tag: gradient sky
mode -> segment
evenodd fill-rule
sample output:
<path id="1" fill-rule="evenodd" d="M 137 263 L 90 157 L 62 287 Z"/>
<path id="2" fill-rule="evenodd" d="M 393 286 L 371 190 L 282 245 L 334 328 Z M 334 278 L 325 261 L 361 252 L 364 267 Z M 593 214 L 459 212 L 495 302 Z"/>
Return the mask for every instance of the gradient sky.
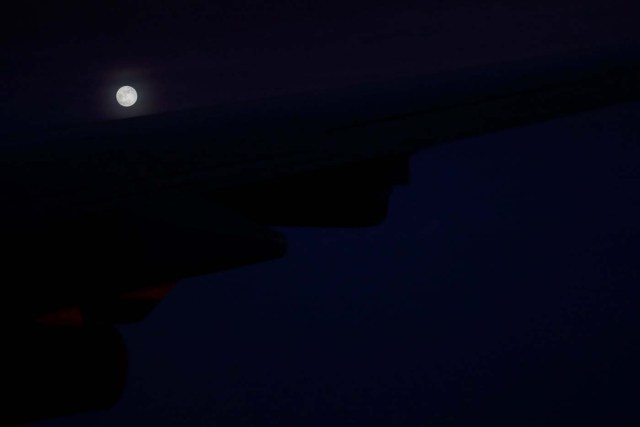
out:
<path id="1" fill-rule="evenodd" d="M 215 105 L 359 84 L 364 81 L 396 79 L 411 75 L 440 72 L 560 52 L 638 42 L 637 8 L 627 0 L 538 0 L 436 1 L 400 0 L 379 2 L 342 0 L 308 1 L 295 0 L 216 2 L 202 0 L 106 1 L 89 2 L 72 0 L 64 7 L 47 1 L 35 7 L 29 2 L 18 3 L 10 21 L 0 31 L 0 49 L 2 53 L 0 72 L 0 132 L 45 124 L 74 123 L 118 118 L 206 105 Z M 135 108 L 123 109 L 114 102 L 115 90 L 126 84 L 137 87 L 140 99 Z"/>

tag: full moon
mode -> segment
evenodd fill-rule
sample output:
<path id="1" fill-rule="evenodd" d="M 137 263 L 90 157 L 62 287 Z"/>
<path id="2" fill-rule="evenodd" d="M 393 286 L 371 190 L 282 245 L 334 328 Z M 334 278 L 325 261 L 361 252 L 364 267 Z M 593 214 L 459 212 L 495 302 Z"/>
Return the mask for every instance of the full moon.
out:
<path id="1" fill-rule="evenodd" d="M 119 88 L 116 94 L 116 99 L 119 104 L 124 107 L 129 107 L 136 103 L 137 99 L 137 92 L 133 87 L 129 86 L 124 86 Z"/>

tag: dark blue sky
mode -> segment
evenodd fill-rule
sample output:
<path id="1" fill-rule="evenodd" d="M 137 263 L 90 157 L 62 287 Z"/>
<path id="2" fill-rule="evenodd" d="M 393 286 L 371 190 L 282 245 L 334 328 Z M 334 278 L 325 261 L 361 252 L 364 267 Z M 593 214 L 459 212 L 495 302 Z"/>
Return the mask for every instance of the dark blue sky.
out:
<path id="1" fill-rule="evenodd" d="M 451 1 L 391 0 L 376 2 L 357 0 L 291 0 L 214 2 L 205 0 L 93 1 L 70 0 L 66 8 L 43 0 L 36 8 L 29 2 L 16 2 L 13 17 L 0 31 L 0 51 L 4 52 L 0 69 L 0 131 L 45 125 L 103 120 L 201 106 L 216 105 L 361 84 L 366 81 L 391 80 L 414 75 L 453 71 L 471 67 L 582 49 L 593 51 L 600 47 L 638 42 L 637 6 L 628 0 L 519 0 Z M 121 109 L 115 102 L 115 91 L 124 84 L 138 88 L 139 101 L 135 108 Z"/>
<path id="2" fill-rule="evenodd" d="M 183 425 L 255 426 L 366 425 L 575 425 L 590 422 L 635 426 L 638 370 L 640 220 L 640 103 L 466 140 L 423 151 L 413 159 L 411 185 L 396 189 L 388 221 L 371 229 L 285 229 L 291 248 L 282 260 L 182 282 L 144 323 L 121 327 L 130 351 L 130 378 L 122 401 L 110 412 L 74 416 L 38 424 L 42 426 Z"/>

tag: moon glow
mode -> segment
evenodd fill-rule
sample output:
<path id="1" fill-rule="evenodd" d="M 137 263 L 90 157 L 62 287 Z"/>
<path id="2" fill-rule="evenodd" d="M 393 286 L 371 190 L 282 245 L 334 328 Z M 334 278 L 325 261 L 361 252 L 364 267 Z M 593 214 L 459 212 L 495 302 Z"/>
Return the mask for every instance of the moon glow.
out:
<path id="1" fill-rule="evenodd" d="M 124 86 L 119 88 L 116 94 L 116 99 L 119 104 L 124 107 L 129 107 L 136 103 L 137 99 L 137 92 L 133 87 L 129 86 Z"/>

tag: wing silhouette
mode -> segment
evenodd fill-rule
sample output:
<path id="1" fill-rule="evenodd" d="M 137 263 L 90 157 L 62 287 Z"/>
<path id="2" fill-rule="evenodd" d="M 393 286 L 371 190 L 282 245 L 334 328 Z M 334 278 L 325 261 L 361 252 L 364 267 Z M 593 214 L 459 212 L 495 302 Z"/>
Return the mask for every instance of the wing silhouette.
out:
<path id="1" fill-rule="evenodd" d="M 640 58 L 632 48 L 611 51 L 575 53 L 463 70 L 455 73 L 422 76 L 252 102 L 158 114 L 81 125 L 5 135 L 0 163 L 5 276 L 13 283 L 5 290 L 6 312 L 12 319 L 29 319 L 70 307 L 81 307 L 86 316 L 111 322 L 139 319 L 142 315 L 115 302 L 127 299 L 143 313 L 150 305 L 131 297 L 180 279 L 277 258 L 285 253 L 284 237 L 268 227 L 276 225 L 353 227 L 375 225 L 384 219 L 392 186 L 408 182 L 408 160 L 415 151 L 457 139 L 638 99 Z"/>

